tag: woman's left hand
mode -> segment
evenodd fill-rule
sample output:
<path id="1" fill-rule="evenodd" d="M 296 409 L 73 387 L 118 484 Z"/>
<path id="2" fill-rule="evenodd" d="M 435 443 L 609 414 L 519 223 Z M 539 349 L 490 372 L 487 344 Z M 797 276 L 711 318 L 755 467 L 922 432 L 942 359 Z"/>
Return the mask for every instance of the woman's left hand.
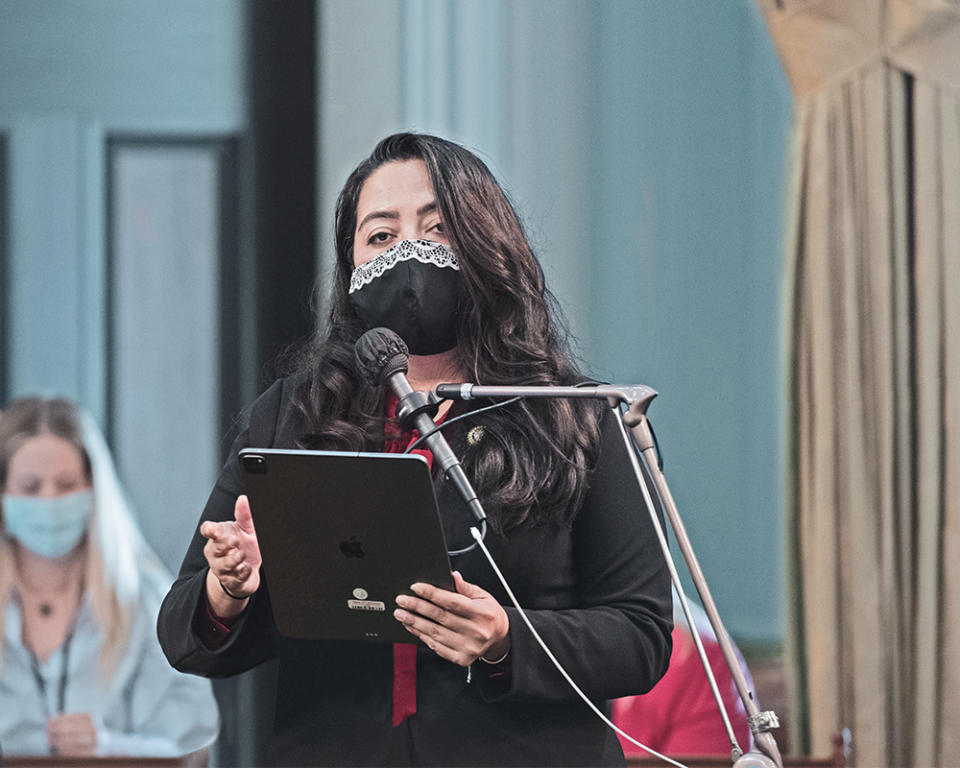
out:
<path id="1" fill-rule="evenodd" d="M 498 660 L 510 649 L 509 622 L 506 612 L 493 596 L 478 586 L 465 582 L 459 572 L 453 571 L 456 593 L 421 582 L 410 587 L 416 596 L 402 595 L 397 597 L 398 608 L 393 614 L 409 632 L 421 640 L 441 657 L 462 666 L 470 666 L 479 656 Z"/>

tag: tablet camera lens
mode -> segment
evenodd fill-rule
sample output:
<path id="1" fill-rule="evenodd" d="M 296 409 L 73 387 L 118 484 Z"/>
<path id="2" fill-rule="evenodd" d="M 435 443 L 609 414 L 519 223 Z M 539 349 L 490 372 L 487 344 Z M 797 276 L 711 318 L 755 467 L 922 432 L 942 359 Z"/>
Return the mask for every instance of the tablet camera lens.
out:
<path id="1" fill-rule="evenodd" d="M 247 455 L 243 457 L 244 469 L 249 474 L 267 474 L 267 464 L 265 459 L 263 456 L 255 455 Z"/>

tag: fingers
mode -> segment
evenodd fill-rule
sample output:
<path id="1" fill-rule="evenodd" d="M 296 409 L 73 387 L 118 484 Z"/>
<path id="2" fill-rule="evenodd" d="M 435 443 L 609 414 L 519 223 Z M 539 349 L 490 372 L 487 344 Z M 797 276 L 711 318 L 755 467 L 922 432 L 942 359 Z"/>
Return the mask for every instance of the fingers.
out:
<path id="1" fill-rule="evenodd" d="M 47 730 L 51 748 L 57 753 L 63 755 L 91 755 L 95 753 L 97 742 L 97 733 L 91 717 L 88 713 L 69 713 L 50 718 L 47 722 Z"/>
<path id="2" fill-rule="evenodd" d="M 395 616 L 411 634 L 418 638 L 443 658 L 465 666 L 471 663 L 491 647 L 503 641 L 509 631 L 509 621 L 502 607 L 488 592 L 463 580 L 459 573 L 454 574 L 456 593 L 426 584 L 414 584 L 411 588 L 415 595 L 398 595 Z"/>
<path id="3" fill-rule="evenodd" d="M 454 578 L 456 592 L 470 598 L 481 598 L 489 596 L 487 592 L 478 586 L 465 581 L 459 571 L 453 571 L 452 574 Z"/>
<path id="4" fill-rule="evenodd" d="M 424 601 L 426 601 L 458 615 L 470 615 L 473 609 L 475 599 L 459 593 L 447 590 L 425 583 L 414 583 L 410 588 L 413 593 Z M 480 590 L 484 598 L 490 595 L 484 591 Z"/>
<path id="5" fill-rule="evenodd" d="M 433 603 L 405 595 L 397 596 L 396 602 L 399 608 L 395 615 L 404 625 L 415 626 L 426 630 L 432 627 L 443 628 L 458 633 L 465 633 L 470 631 L 472 623 L 469 619 L 460 616 Z"/>
<path id="6" fill-rule="evenodd" d="M 235 519 L 219 522 L 205 521 L 201 524 L 200 533 L 207 538 L 203 551 L 211 572 L 217 581 L 234 595 L 250 595 L 258 589 L 261 557 L 253 526 L 249 503 L 246 496 L 240 495 L 235 504 Z M 215 597 L 217 590 L 211 590 Z"/>
<path id="7" fill-rule="evenodd" d="M 210 540 L 225 546 L 237 546 L 237 536 L 243 534 L 256 536 L 248 499 L 245 495 L 239 495 L 235 503 L 234 519 L 220 522 L 208 520 L 202 522 L 199 531 L 201 535 Z"/>
<path id="8" fill-rule="evenodd" d="M 255 531 L 252 516 L 248 499 L 246 495 L 240 495 L 236 500 L 234 514 L 236 523 L 244 533 L 255 536 Z"/>
<path id="9" fill-rule="evenodd" d="M 222 551 L 215 545 L 208 543 L 204 549 L 204 553 L 209 565 L 213 569 L 219 574 L 233 574 L 241 566 L 247 562 L 246 558 L 241 550 L 234 548 L 230 548 Z"/>
<path id="10" fill-rule="evenodd" d="M 204 553 L 207 559 L 228 557 L 235 551 L 241 551 L 254 567 L 260 564 L 260 554 L 248 501 L 246 496 L 240 495 L 235 504 L 235 520 L 218 522 L 207 520 L 201 523 L 199 533 L 208 540 L 204 547 Z"/>
<path id="11" fill-rule="evenodd" d="M 209 540 L 216 540 L 223 536 L 225 524 L 207 520 L 202 522 L 199 531 L 201 535 Z"/>
<path id="12" fill-rule="evenodd" d="M 216 523 L 205 521 L 201 527 L 200 532 L 208 539 L 203 551 L 211 553 L 217 557 L 221 557 L 232 551 L 237 550 L 240 542 L 237 533 L 237 526 L 234 522 Z"/>
<path id="13" fill-rule="evenodd" d="M 251 574 L 257 564 L 252 562 L 247 553 L 238 547 L 222 545 L 209 540 L 204 548 L 204 554 L 210 568 L 221 581 L 230 580 L 237 583 L 245 581 Z"/>
<path id="14" fill-rule="evenodd" d="M 432 650 L 444 659 L 463 666 L 471 664 L 482 652 L 477 645 L 465 643 L 459 635 L 441 626 L 418 617 L 403 610 L 397 610 L 394 615 L 399 619 L 409 633 L 419 639 Z"/>
<path id="15" fill-rule="evenodd" d="M 237 523 L 232 521 L 216 522 L 207 520 L 202 523 L 199 530 L 200 534 L 208 539 L 204 550 L 212 552 L 217 556 L 221 556 L 238 547 L 240 542 L 239 535 L 241 531 Z"/>
<path id="16" fill-rule="evenodd" d="M 464 581 L 459 572 L 453 572 L 457 592 L 452 592 L 426 583 L 416 583 L 411 586 L 411 591 L 421 599 L 454 615 L 469 618 L 489 615 L 493 607 L 499 605 L 490 593 L 477 586 Z"/>

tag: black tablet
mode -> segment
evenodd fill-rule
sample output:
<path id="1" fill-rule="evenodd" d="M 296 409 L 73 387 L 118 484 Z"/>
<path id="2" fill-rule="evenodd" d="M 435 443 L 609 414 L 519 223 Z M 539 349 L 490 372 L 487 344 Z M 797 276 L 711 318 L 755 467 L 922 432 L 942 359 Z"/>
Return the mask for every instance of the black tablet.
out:
<path id="1" fill-rule="evenodd" d="M 454 585 L 429 466 L 421 456 L 404 454 L 264 449 L 246 449 L 239 453 L 277 628 L 290 638 L 417 642 L 393 616 L 396 595 L 406 593 L 413 582 L 426 582 L 453 591 Z"/>

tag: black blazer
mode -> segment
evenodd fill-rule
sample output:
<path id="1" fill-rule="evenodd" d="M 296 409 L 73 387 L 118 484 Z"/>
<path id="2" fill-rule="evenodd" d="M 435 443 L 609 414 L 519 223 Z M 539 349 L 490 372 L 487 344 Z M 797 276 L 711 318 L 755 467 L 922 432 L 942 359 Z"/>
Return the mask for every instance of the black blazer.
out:
<path id="1" fill-rule="evenodd" d="M 591 477 L 590 491 L 572 526 L 526 525 L 503 536 L 490 531 L 486 543 L 530 620 L 568 673 L 595 703 L 648 691 L 665 672 L 671 652 L 672 609 L 669 576 L 613 414 L 602 417 L 601 454 Z M 159 614 L 158 631 L 161 644 L 171 664 L 181 671 L 212 677 L 235 675 L 278 656 L 275 721 L 266 751 L 271 764 L 320 765 L 384 765 L 392 739 L 392 645 L 382 643 L 291 640 L 280 636 L 273 621 L 269 596 L 269 573 L 264 569 L 261 587 L 221 648 L 212 651 L 203 645 L 194 627 L 205 612 L 204 584 L 207 567 L 202 551 L 205 540 L 197 532 Z M 491 592 L 504 606 L 510 620 L 511 648 L 507 675 L 492 676 L 493 666 L 476 662 L 469 683 L 466 669 L 446 661 L 420 645 L 417 656 L 417 712 L 404 723 L 414 765 L 624 765 L 618 738 L 575 694 L 543 652 L 506 595 L 482 552 L 475 550 L 453 560 L 464 578 Z M 251 408 L 274 426 L 274 447 L 293 447 L 301 424 L 290 403 L 293 381 L 277 381 Z M 231 520 L 236 497 L 244 491 L 236 452 L 249 445 L 249 424 L 238 434 L 201 519 Z M 450 548 L 468 544 L 470 517 L 451 484 L 439 479 L 436 491 Z M 450 436 L 455 452 L 459 446 L 456 435 Z"/>

